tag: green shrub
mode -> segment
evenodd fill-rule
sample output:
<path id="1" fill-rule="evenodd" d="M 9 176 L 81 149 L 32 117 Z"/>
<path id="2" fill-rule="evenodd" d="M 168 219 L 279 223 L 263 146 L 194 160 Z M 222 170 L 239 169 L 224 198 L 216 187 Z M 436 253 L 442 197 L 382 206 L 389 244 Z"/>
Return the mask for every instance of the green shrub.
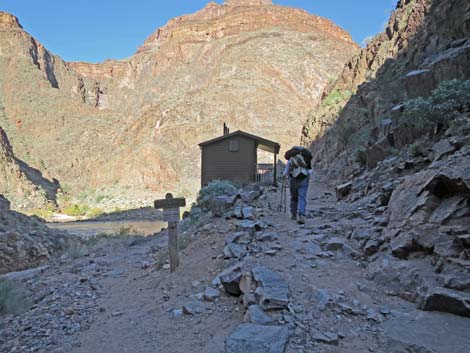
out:
<path id="1" fill-rule="evenodd" d="M 354 157 L 355 161 L 361 165 L 364 166 L 367 164 L 367 149 L 364 147 L 360 147 L 356 149 Z"/>
<path id="2" fill-rule="evenodd" d="M 69 216 L 77 217 L 86 215 L 86 214 L 89 210 L 89 206 L 82 204 L 75 204 L 67 207 L 62 210 L 63 213 Z"/>
<path id="3" fill-rule="evenodd" d="M 343 91 L 336 89 L 332 91 L 331 91 L 329 95 L 323 100 L 322 105 L 324 106 L 328 106 L 335 105 L 343 101 L 348 99 L 352 96 L 352 92 L 348 90 Z"/>
<path id="4" fill-rule="evenodd" d="M 210 182 L 207 186 L 202 188 L 198 193 L 197 202 L 198 205 L 202 206 L 209 200 L 215 197 L 230 194 L 234 194 L 237 190 L 236 186 L 232 182 L 224 180 L 215 180 Z"/>
<path id="5" fill-rule="evenodd" d="M 403 119 L 408 122 L 412 123 L 419 128 L 426 128 L 435 125 L 441 125 L 448 127 L 455 118 L 463 112 L 470 111 L 470 80 L 450 80 L 441 82 L 433 92 L 431 96 L 425 98 L 421 97 L 409 100 L 405 102 L 405 110 L 403 114 Z"/>
<path id="6" fill-rule="evenodd" d="M 66 256 L 71 259 L 76 259 L 84 257 L 88 252 L 87 248 L 84 246 L 79 245 L 77 246 L 69 247 L 65 253 Z"/>
<path id="7" fill-rule="evenodd" d="M 0 279 L 0 314 L 18 314 L 27 310 L 28 310 L 31 305 L 31 303 L 26 294 L 24 287 L 17 283 L 9 280 Z"/>
<path id="8" fill-rule="evenodd" d="M 415 141 L 410 147 L 410 155 L 414 157 L 418 157 L 425 156 L 426 152 L 424 148 L 422 143 L 419 141 Z"/>

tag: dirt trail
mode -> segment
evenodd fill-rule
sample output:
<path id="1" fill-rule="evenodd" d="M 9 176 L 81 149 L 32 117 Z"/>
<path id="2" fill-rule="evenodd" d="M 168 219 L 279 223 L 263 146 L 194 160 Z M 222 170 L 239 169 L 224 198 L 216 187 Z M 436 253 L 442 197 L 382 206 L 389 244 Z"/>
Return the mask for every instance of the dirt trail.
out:
<path id="1" fill-rule="evenodd" d="M 470 340 L 464 332 L 470 321 L 453 315 L 426 313 L 416 310 L 414 305 L 387 292 L 378 284 L 367 279 L 366 264 L 347 246 L 341 251 L 327 251 L 318 256 L 315 246 L 317 239 L 342 239 L 347 243 L 346 236 L 352 227 L 365 227 L 373 218 L 363 209 L 352 209 L 348 204 L 336 201 L 331 190 L 324 181 L 313 180 L 309 192 L 309 216 L 305 225 L 299 226 L 285 214 L 276 212 L 280 194 L 269 192 L 263 219 L 273 225 L 271 230 L 280 235 L 278 241 L 262 245 L 262 251 L 245 261 L 262 265 L 280 273 L 289 284 L 291 297 L 288 316 L 284 313 L 272 314 L 276 321 L 293 327 L 286 353 L 315 352 L 384 352 L 403 352 L 411 346 L 418 347 L 420 352 L 464 353 L 470 351 Z M 89 328 L 78 333 L 70 347 L 53 351 L 72 353 L 152 353 L 156 352 L 175 353 L 191 352 L 198 353 L 224 353 L 224 340 L 243 320 L 243 308 L 239 299 L 222 294 L 215 302 L 205 302 L 205 313 L 193 316 L 181 314 L 178 310 L 184 305 L 198 299 L 200 294 L 224 268 L 223 254 L 225 235 L 236 229 L 236 222 L 213 218 L 212 223 L 201 228 L 191 244 L 181 252 L 181 265 L 177 273 L 170 275 L 168 270 L 147 268 L 146 262 L 151 260 L 154 251 L 165 247 L 165 238 L 141 241 L 129 246 L 128 242 L 114 242 L 97 249 L 86 260 L 108 270 L 93 274 L 104 294 L 98 299 L 94 321 Z M 340 340 L 329 344 L 313 342 L 312 331 L 322 333 L 334 332 Z M 427 342 L 431 342 L 437 350 L 425 350 Z M 326 299 L 328 304 L 322 308 L 320 303 Z M 404 335 L 416 331 L 419 335 Z"/>

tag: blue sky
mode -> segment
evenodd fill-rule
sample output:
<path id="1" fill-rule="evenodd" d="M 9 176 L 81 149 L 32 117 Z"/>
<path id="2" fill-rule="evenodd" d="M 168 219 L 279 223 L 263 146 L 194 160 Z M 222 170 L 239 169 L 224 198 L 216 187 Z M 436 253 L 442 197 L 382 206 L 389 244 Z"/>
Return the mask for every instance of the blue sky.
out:
<path id="1" fill-rule="evenodd" d="M 173 17 L 195 12 L 205 6 L 208 0 L 134 0 L 130 1 L 120 0 L 48 0 L 44 1 L 32 0 L 0 0 L 0 10 L 10 12 L 17 16 L 25 29 L 55 54 L 68 61 L 78 61 L 99 62 L 109 58 L 119 59 L 131 56 L 147 37 Z M 361 44 L 365 38 L 374 35 L 382 30 L 396 4 L 397 0 L 272 0 L 276 4 L 301 8 L 311 13 L 330 19 L 351 33 L 355 41 Z"/>

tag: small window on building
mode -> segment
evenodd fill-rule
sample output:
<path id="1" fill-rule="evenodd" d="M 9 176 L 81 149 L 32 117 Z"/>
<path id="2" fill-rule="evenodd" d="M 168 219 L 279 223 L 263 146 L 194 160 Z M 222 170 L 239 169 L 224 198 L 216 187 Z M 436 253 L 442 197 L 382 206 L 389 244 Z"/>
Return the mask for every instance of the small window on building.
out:
<path id="1" fill-rule="evenodd" d="M 229 146 L 229 151 L 232 152 L 239 152 L 240 146 L 239 141 L 237 140 L 231 140 Z"/>

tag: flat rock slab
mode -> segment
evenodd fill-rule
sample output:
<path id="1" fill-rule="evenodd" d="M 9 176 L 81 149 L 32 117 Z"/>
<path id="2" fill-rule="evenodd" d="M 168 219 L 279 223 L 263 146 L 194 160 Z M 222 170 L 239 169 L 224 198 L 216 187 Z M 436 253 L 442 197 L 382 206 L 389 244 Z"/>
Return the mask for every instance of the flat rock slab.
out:
<path id="1" fill-rule="evenodd" d="M 259 241 L 267 241 L 265 242 L 275 241 L 279 239 L 279 237 L 278 233 L 272 232 L 268 232 L 270 233 L 260 233 L 256 234 L 256 240 Z"/>
<path id="2" fill-rule="evenodd" d="M 265 326 L 250 324 L 242 324 L 228 337 L 226 338 L 225 347 L 225 353 L 284 353 L 285 351 L 289 336 L 288 327 L 272 326 Z"/>
<path id="3" fill-rule="evenodd" d="M 337 237 L 333 237 L 333 238 L 328 239 L 323 242 L 322 245 L 326 250 L 331 251 L 337 251 L 343 249 L 346 245 L 345 240 L 341 238 Z"/>
<path id="4" fill-rule="evenodd" d="M 272 317 L 265 313 L 260 306 L 256 305 L 250 305 L 248 309 L 246 314 L 245 319 L 253 324 L 264 325 L 268 325 L 273 324 L 273 320 Z"/>
<path id="5" fill-rule="evenodd" d="M 463 316 L 470 317 L 470 295 L 464 292 L 456 291 L 444 288 L 431 288 L 422 301 L 419 306 L 421 310 L 447 312 Z"/>
<path id="6" fill-rule="evenodd" d="M 218 289 L 215 289 L 207 286 L 203 294 L 203 298 L 204 300 L 212 302 L 219 298 L 221 293 L 220 292 Z"/>
<path id="7" fill-rule="evenodd" d="M 238 228 L 245 231 L 260 231 L 264 229 L 268 228 L 268 224 L 262 221 L 257 221 L 246 220 L 239 222 L 238 227 Z"/>
<path id="8" fill-rule="evenodd" d="M 259 284 L 256 290 L 256 294 L 259 298 L 261 307 L 265 310 L 272 310 L 283 309 L 288 306 L 289 296 L 289 288 L 288 284 L 278 273 L 263 267 L 256 267 L 252 269 L 253 279 Z"/>
<path id="9" fill-rule="evenodd" d="M 242 259 L 247 253 L 247 252 L 246 248 L 238 244 L 234 243 L 229 243 L 231 244 L 226 245 L 224 249 L 224 256 L 227 258 L 231 258 Z"/>
<path id="10" fill-rule="evenodd" d="M 407 316 L 386 320 L 381 326 L 387 339 L 387 346 L 384 350 L 388 353 L 416 352 L 449 353 L 466 353 L 470 352 L 470 336 L 467 334 L 470 326 L 470 319 L 457 316 L 451 314 L 437 313 L 416 312 Z"/>
<path id="11" fill-rule="evenodd" d="M 204 313 L 205 309 L 205 307 L 203 303 L 198 301 L 194 301 L 183 305 L 182 309 L 184 314 L 191 315 L 198 315 Z"/>

